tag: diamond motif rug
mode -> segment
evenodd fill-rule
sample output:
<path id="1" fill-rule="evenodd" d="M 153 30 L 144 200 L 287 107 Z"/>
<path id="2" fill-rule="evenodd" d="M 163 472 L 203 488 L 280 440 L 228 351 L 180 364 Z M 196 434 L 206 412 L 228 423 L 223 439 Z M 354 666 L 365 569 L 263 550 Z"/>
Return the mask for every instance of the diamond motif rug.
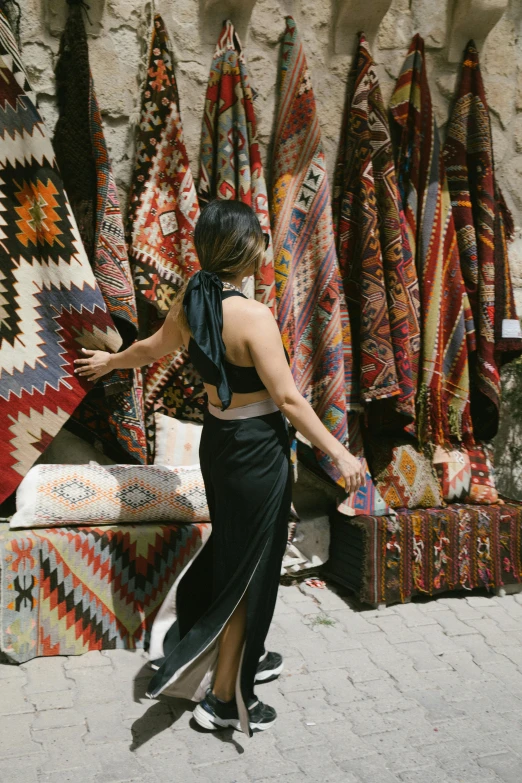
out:
<path id="1" fill-rule="evenodd" d="M 2 444 L 0 502 L 12 493 L 26 473 L 77 407 L 91 385 L 73 374 L 73 362 L 82 347 L 116 351 L 121 342 L 90 266 L 55 162 L 54 153 L 42 119 L 35 106 L 32 93 L 11 31 L 4 15 L 0 12 L 0 212 L 0 440 Z"/>
<path id="2" fill-rule="evenodd" d="M 444 445 L 457 441 L 473 442 L 469 394 L 468 348 L 474 349 L 474 332 L 472 315 L 460 268 L 458 248 L 446 175 L 427 77 L 423 39 L 417 34 L 413 39 L 390 102 L 394 130 L 398 138 L 397 175 L 412 250 L 415 258 L 421 292 L 422 338 L 417 406 L 417 435 L 421 443 Z"/>
<path id="3" fill-rule="evenodd" d="M 363 402 L 368 409 L 369 418 L 382 417 L 383 406 L 370 404 L 389 399 L 389 406 L 399 430 L 415 420 L 415 399 L 420 348 L 420 306 L 417 274 L 402 221 L 388 121 L 374 63 L 365 38 L 361 34 L 356 59 L 353 90 L 346 105 L 335 177 L 333 210 L 336 229 L 338 255 L 349 310 L 354 350 L 354 365 L 351 407 Z"/>
<path id="4" fill-rule="evenodd" d="M 328 180 L 313 90 L 304 52 L 293 18 L 287 16 L 281 63 L 279 105 L 273 150 L 271 203 L 276 277 L 277 313 L 282 339 L 291 361 L 291 368 L 298 389 L 310 403 L 327 428 L 343 443 L 347 440 L 346 401 L 351 382 L 351 345 L 348 319 L 335 248 Z M 340 478 L 326 455 L 316 454 L 321 466 L 335 479 Z"/>
<path id="5" fill-rule="evenodd" d="M 251 206 L 256 213 L 263 232 L 270 235 L 270 226 L 267 191 L 257 136 L 257 124 L 255 112 L 255 92 L 250 85 L 246 62 L 240 41 L 231 22 L 226 20 L 219 37 L 211 66 L 205 102 L 201 146 L 198 191 L 202 205 L 215 198 L 239 200 Z M 275 310 L 274 260 L 271 241 L 265 253 L 264 262 L 257 271 L 255 277 L 255 297 Z"/>
<path id="6" fill-rule="evenodd" d="M 492 137 L 488 106 L 480 69 L 478 52 L 472 40 L 467 45 L 462 65 L 460 84 L 448 126 L 444 154 L 463 274 L 473 314 L 477 343 L 471 366 L 471 411 L 475 436 L 482 439 L 489 439 L 497 435 L 501 392 L 500 365 L 522 353 L 522 338 L 507 338 L 501 331 L 505 321 L 511 324 L 519 334 L 505 237 L 503 233 L 500 196 L 495 178 Z"/>
<path id="7" fill-rule="evenodd" d="M 6 523 L 0 523 L 0 650 L 15 662 L 21 663 L 38 656 L 75 655 L 91 650 L 143 648 L 147 646 L 152 622 L 171 585 L 210 535 L 210 524 L 180 525 L 154 524 L 8 531 Z"/>
<path id="8" fill-rule="evenodd" d="M 62 37 L 56 70 L 57 94 L 59 114 L 53 141 L 58 163 L 91 265 L 110 312 L 122 336 L 124 348 L 137 337 L 137 316 L 135 296 L 130 270 L 117 191 L 104 136 L 104 131 L 89 64 L 88 42 L 83 19 L 84 10 L 80 4 L 70 4 L 68 17 Z M 147 453 L 143 414 L 140 371 L 121 370 L 103 378 L 98 385 L 105 391 L 105 395 L 90 394 L 74 414 L 75 420 L 88 431 L 93 420 L 98 416 L 108 422 L 107 437 L 109 448 L 115 440 L 137 462 L 147 462 Z M 104 429 L 93 432 L 99 440 L 104 438 Z"/>
<path id="9" fill-rule="evenodd" d="M 136 156 L 130 193 L 128 224 L 129 253 L 139 305 L 140 332 L 143 338 L 156 331 L 169 311 L 177 289 L 200 268 L 193 241 L 193 232 L 199 213 L 199 205 L 184 141 L 177 85 L 171 57 L 167 31 L 162 17 L 156 13 L 153 23 L 146 80 L 142 96 L 140 120 L 136 142 Z M 144 399 L 150 445 L 154 438 L 153 418 L 155 412 L 200 421 L 206 405 L 204 388 L 186 353 L 181 351 L 162 358 L 146 369 Z"/>

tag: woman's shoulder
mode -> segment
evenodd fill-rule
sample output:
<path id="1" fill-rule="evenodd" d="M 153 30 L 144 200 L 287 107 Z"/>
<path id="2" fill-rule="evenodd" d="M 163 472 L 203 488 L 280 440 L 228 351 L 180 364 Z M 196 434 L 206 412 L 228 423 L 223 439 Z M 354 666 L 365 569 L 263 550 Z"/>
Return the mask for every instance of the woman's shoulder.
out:
<path id="1" fill-rule="evenodd" d="M 234 296 L 226 299 L 223 304 L 225 308 L 231 312 L 233 311 L 239 313 L 248 314 L 250 318 L 254 317 L 262 319 L 265 318 L 273 318 L 272 314 L 268 306 L 254 299 L 243 296 Z"/>

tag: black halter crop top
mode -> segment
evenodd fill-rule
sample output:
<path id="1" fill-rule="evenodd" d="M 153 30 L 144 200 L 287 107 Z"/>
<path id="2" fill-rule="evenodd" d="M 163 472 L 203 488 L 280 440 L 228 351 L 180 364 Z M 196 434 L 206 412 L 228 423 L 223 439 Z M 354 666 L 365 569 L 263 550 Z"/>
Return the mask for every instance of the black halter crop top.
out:
<path id="1" fill-rule="evenodd" d="M 223 363 L 230 388 L 233 393 L 251 393 L 265 390 L 265 387 L 254 366 L 242 366 L 236 365 L 224 359 Z M 220 379 L 215 367 L 191 336 L 188 346 L 188 354 L 192 363 L 200 375 L 204 383 L 218 387 Z M 223 300 L 232 296 L 240 296 L 247 298 L 241 292 L 233 290 L 223 290 L 222 295 Z"/>

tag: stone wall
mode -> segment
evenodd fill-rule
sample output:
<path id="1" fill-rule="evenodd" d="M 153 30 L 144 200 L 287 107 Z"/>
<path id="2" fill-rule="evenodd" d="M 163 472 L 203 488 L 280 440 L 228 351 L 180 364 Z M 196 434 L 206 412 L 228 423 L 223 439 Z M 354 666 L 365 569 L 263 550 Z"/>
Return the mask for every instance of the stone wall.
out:
<path id="1" fill-rule="evenodd" d="M 308 56 L 330 173 L 334 169 L 347 77 L 354 51 L 358 29 L 364 29 L 372 47 L 386 101 L 390 96 L 413 33 L 418 31 L 425 37 L 429 77 L 439 125 L 444 129 L 458 73 L 460 53 L 468 37 L 475 37 L 480 50 L 483 73 L 491 110 L 498 177 L 515 217 L 517 237 L 511 248 L 511 260 L 519 314 L 522 308 L 522 0 L 303 0 L 156 0 L 155 7 L 163 16 L 171 37 L 188 153 L 196 176 L 203 105 L 210 62 L 222 19 L 228 16 L 234 21 L 244 45 L 253 84 L 258 92 L 257 112 L 262 153 L 268 170 L 276 96 L 277 65 L 286 12 L 295 16 Z M 126 199 L 133 160 L 133 139 L 149 38 L 151 5 L 140 0 L 89 0 L 91 66 L 122 201 Z M 23 57 L 50 129 L 56 121 L 53 72 L 66 10 L 66 0 L 24 0 L 21 27 Z"/>

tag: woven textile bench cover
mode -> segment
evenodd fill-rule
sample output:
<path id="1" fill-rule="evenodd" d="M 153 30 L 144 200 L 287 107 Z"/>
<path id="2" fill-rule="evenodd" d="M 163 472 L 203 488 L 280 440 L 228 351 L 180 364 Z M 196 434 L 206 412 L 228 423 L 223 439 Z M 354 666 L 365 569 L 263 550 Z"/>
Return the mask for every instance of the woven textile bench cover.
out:
<path id="1" fill-rule="evenodd" d="M 173 581 L 210 535 L 210 524 L 177 525 L 153 524 L 94 527 L 68 527 L 9 531 L 7 523 L 0 523 L 0 649 L 11 661 L 21 663 L 38 656 L 73 655 L 93 650 L 144 648 L 154 617 Z"/>
<path id="2" fill-rule="evenodd" d="M 331 530 L 330 558 L 325 567 L 327 575 L 353 590 L 362 602 L 373 604 L 405 602 L 415 595 L 435 595 L 444 592 L 482 587 L 490 589 L 522 582 L 521 544 L 522 540 L 522 503 L 510 501 L 504 505 L 484 506 L 455 504 L 443 509 L 399 510 L 395 519 L 390 516 L 362 516 L 351 518 L 338 514 L 332 519 Z"/>

